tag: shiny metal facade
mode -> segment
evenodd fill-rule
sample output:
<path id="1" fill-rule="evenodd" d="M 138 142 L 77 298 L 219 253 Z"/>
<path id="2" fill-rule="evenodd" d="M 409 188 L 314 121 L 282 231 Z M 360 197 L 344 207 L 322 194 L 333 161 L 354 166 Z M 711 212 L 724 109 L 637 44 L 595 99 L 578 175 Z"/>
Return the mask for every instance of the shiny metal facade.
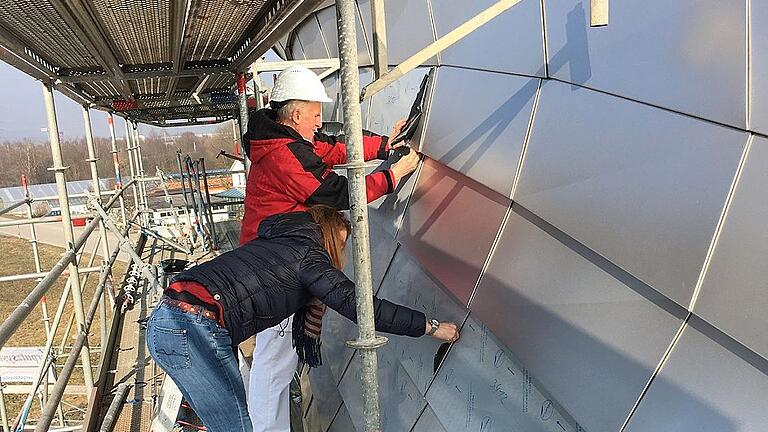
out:
<path id="1" fill-rule="evenodd" d="M 423 267 L 429 272 L 464 305 L 468 303 L 509 204 L 509 200 L 478 183 L 428 158 L 424 163 L 415 189 L 408 206 L 397 240 L 415 256 Z"/>
<path id="2" fill-rule="evenodd" d="M 541 7 L 541 0 L 526 0 L 509 10 L 446 50 L 440 56 L 443 65 L 463 66 L 476 69 L 515 73 L 545 77 L 545 62 Z M 441 37 L 466 21 L 467 17 L 473 16 L 492 5 L 496 0 L 478 0 L 462 3 L 460 8 L 453 0 L 431 0 L 437 36 Z M 496 55 L 489 55 L 488 47 L 493 47 L 495 52 L 508 54 Z M 476 81 L 467 88 L 479 88 L 482 81 Z"/>
<path id="3" fill-rule="evenodd" d="M 534 125 L 514 200 L 683 306 L 688 306 L 749 134 L 687 117 L 550 80 L 543 85 Z"/>
<path id="4" fill-rule="evenodd" d="M 556 401 L 588 431 L 618 431 L 682 322 L 588 261 L 518 214 L 513 211 L 507 222 L 497 248 L 471 305 L 472 313 L 482 320 L 505 343 Z"/>
<path id="5" fill-rule="evenodd" d="M 422 151 L 439 162 L 489 187 L 504 196 L 509 197 L 531 117 L 535 97 L 540 80 L 505 74 L 467 70 L 450 67 L 441 67 L 437 73 L 432 104 L 439 108 L 430 113 Z"/>
<path id="6" fill-rule="evenodd" d="M 768 390 L 768 345 L 760 330 L 766 326 L 765 262 L 768 240 L 765 189 L 768 169 L 768 7 L 759 2 L 705 0 L 612 2 L 608 27 L 589 28 L 589 1 L 525 0 L 428 62 L 435 69 L 421 127 L 412 145 L 427 155 L 420 169 L 393 194 L 370 205 L 373 281 L 379 296 L 423 310 L 428 316 L 462 324 L 462 338 L 448 350 L 429 338 L 413 339 L 393 336 L 380 353 L 382 430 L 453 432 L 507 430 L 572 432 L 676 430 L 684 432 L 761 430 L 766 421 L 763 396 Z M 324 367 L 312 372 L 316 402 L 327 420 L 322 430 L 349 431 L 361 428 L 360 360 L 342 345 L 355 332 L 355 325 L 330 312 L 324 324 Z M 389 63 L 395 65 L 493 3 L 489 0 L 456 5 L 448 0 L 385 1 Z M 396 119 L 406 116 L 426 67 L 421 67 L 368 100 L 366 128 L 387 134 Z M 302 45 L 321 34 L 333 57 L 336 12 L 333 6 L 316 12 L 296 33 Z M 358 44 L 361 64 L 370 65 L 370 3 L 358 0 L 361 23 Z M 341 119 L 329 103 L 324 118 Z M 372 81 L 372 69 L 365 67 L 361 82 Z M 337 85 L 333 75 L 325 81 L 331 93 Z"/>
<path id="7" fill-rule="evenodd" d="M 764 372 L 759 371 L 730 351 L 689 325 L 686 329 L 661 371 L 654 381 L 625 430 L 631 432 L 683 431 L 714 432 L 734 431 L 743 432 L 764 430 L 768 420 L 768 412 L 765 408 L 765 396 L 768 392 L 768 381 Z"/>
<path id="8" fill-rule="evenodd" d="M 589 2 L 581 0 L 545 0 L 546 34 L 549 75 L 555 78 L 741 128 L 746 127 L 747 51 L 747 2 L 740 0 L 651 0 L 639 2 L 612 2 L 610 10 L 610 26 L 589 28 Z"/>
<path id="9" fill-rule="evenodd" d="M 694 307 L 695 313 L 764 357 L 768 358 L 768 339 L 764 330 L 768 327 L 768 315 L 765 310 L 768 299 L 766 284 L 768 280 L 768 267 L 765 262 L 768 255 L 768 205 L 766 186 L 768 182 L 768 138 L 754 138 L 736 189 L 705 279 Z"/>

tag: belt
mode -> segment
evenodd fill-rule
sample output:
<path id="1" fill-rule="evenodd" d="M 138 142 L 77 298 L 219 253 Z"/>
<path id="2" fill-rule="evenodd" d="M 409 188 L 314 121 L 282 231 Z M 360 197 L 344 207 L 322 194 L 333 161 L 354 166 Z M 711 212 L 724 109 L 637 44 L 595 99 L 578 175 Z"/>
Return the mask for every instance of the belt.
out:
<path id="1" fill-rule="evenodd" d="M 210 310 L 198 305 L 194 305 L 180 300 L 174 299 L 170 297 L 167 294 L 162 297 L 161 302 L 176 307 L 184 312 L 196 315 L 202 312 L 202 315 L 206 318 L 210 319 L 217 322 L 219 321 L 218 317 L 218 313 Z"/>

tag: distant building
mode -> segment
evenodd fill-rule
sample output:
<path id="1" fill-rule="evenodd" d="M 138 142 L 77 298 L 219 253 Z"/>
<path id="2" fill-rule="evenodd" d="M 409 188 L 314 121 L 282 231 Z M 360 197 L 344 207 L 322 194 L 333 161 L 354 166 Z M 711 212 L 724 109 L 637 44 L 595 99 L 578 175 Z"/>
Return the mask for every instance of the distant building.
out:
<path id="1" fill-rule="evenodd" d="M 93 192 L 92 184 L 91 180 L 79 180 L 67 182 L 67 189 L 69 196 L 70 212 L 74 214 L 88 213 L 87 204 L 88 197 L 85 195 Z M 60 208 L 57 189 L 55 182 L 45 184 L 29 185 L 29 192 L 34 202 L 45 202 L 49 205 L 51 209 Z M 22 186 L 14 186 L 0 189 L 0 209 L 5 208 L 25 199 L 25 195 Z M 100 179 L 100 186 L 103 192 L 112 190 L 114 185 L 114 181 L 111 177 L 107 179 Z M 27 211 L 27 206 L 22 206 L 10 212 L 10 214 L 25 215 Z"/>

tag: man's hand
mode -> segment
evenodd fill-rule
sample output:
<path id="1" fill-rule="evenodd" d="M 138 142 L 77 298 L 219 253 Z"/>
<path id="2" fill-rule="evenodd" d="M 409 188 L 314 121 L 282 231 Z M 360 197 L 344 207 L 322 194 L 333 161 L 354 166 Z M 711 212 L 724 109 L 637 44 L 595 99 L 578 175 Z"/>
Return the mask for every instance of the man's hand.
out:
<path id="1" fill-rule="evenodd" d="M 438 328 L 432 336 L 437 339 L 447 342 L 454 342 L 459 339 L 459 333 L 457 325 L 454 323 L 447 322 L 443 322 L 439 324 Z M 427 328 L 431 327 L 427 322 Z"/>
<path id="2" fill-rule="evenodd" d="M 395 181 L 398 182 L 404 177 L 416 170 L 420 159 L 418 153 L 414 150 L 411 149 L 408 154 L 404 155 L 401 159 L 392 165 L 391 170 L 395 178 Z"/>
<path id="3" fill-rule="evenodd" d="M 393 127 L 391 134 L 389 135 L 390 139 L 392 139 L 397 136 L 406 124 L 407 123 L 407 119 L 403 118 L 399 120 L 398 120 Z M 401 146 L 405 144 L 405 140 L 395 144 L 392 148 L 396 148 Z"/>

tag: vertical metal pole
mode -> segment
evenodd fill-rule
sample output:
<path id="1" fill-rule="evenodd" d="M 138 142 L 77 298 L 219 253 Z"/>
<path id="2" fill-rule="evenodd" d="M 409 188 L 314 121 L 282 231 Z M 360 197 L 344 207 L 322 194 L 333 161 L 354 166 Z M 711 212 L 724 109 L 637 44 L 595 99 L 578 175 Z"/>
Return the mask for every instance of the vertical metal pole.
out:
<path id="1" fill-rule="evenodd" d="M 33 255 L 36 273 L 41 273 L 42 271 L 35 225 L 33 224 L 29 224 L 30 230 L 30 242 L 32 246 Z M 21 175 L 21 182 L 25 197 L 28 201 L 27 208 L 27 214 L 29 219 L 32 219 L 33 215 L 32 205 L 26 175 Z M 50 322 L 48 313 L 46 296 L 43 296 L 40 302 L 45 330 L 47 339 L 50 336 Z"/>
<path id="2" fill-rule="evenodd" d="M 83 104 L 83 116 L 85 127 L 86 142 L 88 150 L 88 160 L 90 167 L 92 180 L 92 184 L 98 205 L 102 205 L 100 183 L 98 174 L 96 153 L 93 139 L 92 126 L 89 107 Z M 105 355 L 103 350 L 106 343 L 106 293 L 101 297 L 100 306 L 100 336 L 101 356 Z M 110 255 L 106 228 L 102 220 L 100 224 L 101 253 L 102 257 L 102 271 L 108 271 L 105 267 Z"/>
<path id="3" fill-rule="evenodd" d="M 388 72 L 387 42 L 384 0 L 371 0 L 371 12 L 373 32 L 373 44 L 374 66 L 375 78 L 378 79 Z"/>
<path id="4" fill-rule="evenodd" d="M 249 143 L 244 142 L 242 137 L 247 132 L 249 117 L 248 112 L 246 88 L 246 78 L 244 73 L 238 73 L 237 78 L 240 113 L 240 143 L 242 150 L 242 154 L 244 158 L 244 169 L 245 167 L 246 177 L 250 171 L 250 166 L 251 164 L 249 159 L 246 155 L 245 147 Z"/>
<path id="5" fill-rule="evenodd" d="M 356 282 L 356 296 L 359 337 L 357 341 L 350 342 L 349 345 L 360 349 L 362 364 L 361 378 L 362 384 L 365 432 L 380 431 L 379 399 L 376 349 L 386 343 L 386 338 L 377 338 L 375 332 L 372 282 L 371 277 L 369 231 L 363 150 L 358 63 L 356 41 L 356 2 L 352 0 L 340 0 L 336 3 L 339 11 L 338 30 L 343 111 L 345 120 L 344 131 L 347 138 L 350 209 L 354 250 L 354 267 Z"/>
<path id="6" fill-rule="evenodd" d="M 130 130 L 129 121 L 125 118 L 125 126 L 126 148 L 128 157 L 129 169 L 130 175 L 132 180 L 135 180 L 137 175 L 134 166 L 133 147 Z M 139 210 L 138 192 L 137 191 L 136 184 L 139 182 L 133 182 L 132 186 L 133 194 L 134 206 L 134 210 Z"/>
<path id="7" fill-rule="evenodd" d="M 52 171 L 54 171 L 62 217 L 64 235 L 69 249 L 74 248 L 74 235 L 73 231 L 64 171 L 66 168 L 63 163 L 54 102 L 53 89 L 49 84 L 43 83 L 42 87 L 44 100 L 48 119 L 48 130 L 53 161 Z M 77 261 L 73 260 L 68 266 L 73 300 L 73 307 L 80 333 L 85 330 L 85 315 L 83 305 Z M 90 357 L 90 350 L 86 342 L 81 357 L 86 388 L 89 393 L 93 387 L 93 374 Z"/>
<path id="8" fill-rule="evenodd" d="M 235 118 L 231 120 L 234 143 L 234 154 L 238 156 L 240 155 L 240 145 L 241 139 L 238 135 L 239 127 Z"/>
<path id="9" fill-rule="evenodd" d="M 200 164 L 202 168 L 203 185 L 204 187 L 208 213 L 207 215 L 209 219 L 210 228 L 210 232 L 212 244 L 214 250 L 218 250 L 219 248 L 213 216 L 212 206 L 210 197 L 208 180 L 206 167 L 204 158 L 200 158 Z"/>
<path id="10" fill-rule="evenodd" d="M 114 125 L 114 117 L 112 113 L 109 113 L 108 122 L 111 139 L 111 149 L 114 167 L 115 177 L 115 188 L 118 192 L 122 187 L 122 182 L 120 173 L 119 158 L 119 153 L 117 149 L 116 137 Z M 120 205 L 122 222 L 125 227 L 127 220 L 124 199 L 121 193 L 119 196 L 119 201 Z"/>
<path id="11" fill-rule="evenodd" d="M 3 432 L 10 432 L 10 429 L 8 421 L 7 413 L 4 396 L 4 390 L 5 385 L 0 377 L 0 421 L 2 425 Z"/>
<path id="12" fill-rule="evenodd" d="M 142 202 L 144 209 L 148 209 L 148 204 L 146 190 L 146 184 L 143 180 L 145 176 L 144 168 L 143 163 L 142 148 L 140 139 L 140 135 L 138 129 L 138 123 L 133 123 L 134 140 L 134 144 L 136 152 L 137 167 L 139 175 L 142 180 L 140 183 L 140 190 Z"/>
<path id="13" fill-rule="evenodd" d="M 193 239 L 192 244 L 194 244 L 194 230 L 189 210 L 190 206 L 189 201 L 187 195 L 185 179 L 184 174 L 184 170 L 182 166 L 182 162 L 181 155 L 180 151 L 177 151 L 177 162 L 179 170 L 179 177 L 182 189 L 185 206 L 184 208 L 187 221 L 188 228 L 192 231 L 193 235 L 192 234 Z"/>
<path id="14" fill-rule="evenodd" d="M 607 26 L 609 19 L 609 0 L 590 0 L 590 27 L 596 27 Z"/>

